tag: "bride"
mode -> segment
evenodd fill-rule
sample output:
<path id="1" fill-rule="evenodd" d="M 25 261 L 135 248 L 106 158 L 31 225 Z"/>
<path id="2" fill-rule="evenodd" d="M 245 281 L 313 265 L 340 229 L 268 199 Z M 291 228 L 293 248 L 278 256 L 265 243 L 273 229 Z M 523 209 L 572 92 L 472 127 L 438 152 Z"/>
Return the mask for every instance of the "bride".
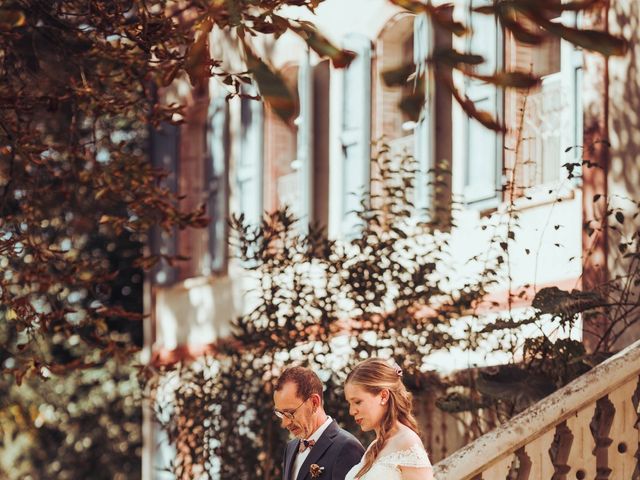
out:
<path id="1" fill-rule="evenodd" d="M 364 431 L 375 431 L 376 437 L 367 450 L 359 464 L 355 465 L 346 475 L 345 480 L 433 480 L 432 468 L 426 452 L 418 435 L 417 423 L 411 412 L 412 406 L 412 397 L 402 382 L 402 371 L 398 365 L 392 366 L 381 359 L 371 358 L 357 365 L 348 376 L 345 386 L 345 396 L 350 408 L 349 412 Z"/>

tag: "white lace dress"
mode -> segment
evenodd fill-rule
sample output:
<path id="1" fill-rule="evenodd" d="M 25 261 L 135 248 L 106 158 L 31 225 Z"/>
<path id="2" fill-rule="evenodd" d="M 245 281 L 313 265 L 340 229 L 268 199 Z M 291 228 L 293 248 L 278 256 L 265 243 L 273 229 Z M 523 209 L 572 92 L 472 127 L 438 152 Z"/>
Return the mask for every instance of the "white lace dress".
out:
<path id="1" fill-rule="evenodd" d="M 431 466 L 427 453 L 422 446 L 416 444 L 408 449 L 391 452 L 383 455 L 376 459 L 370 470 L 365 473 L 362 477 L 357 478 L 356 475 L 364 462 L 364 458 L 347 473 L 345 480 L 402 480 L 401 467 L 425 468 Z"/>

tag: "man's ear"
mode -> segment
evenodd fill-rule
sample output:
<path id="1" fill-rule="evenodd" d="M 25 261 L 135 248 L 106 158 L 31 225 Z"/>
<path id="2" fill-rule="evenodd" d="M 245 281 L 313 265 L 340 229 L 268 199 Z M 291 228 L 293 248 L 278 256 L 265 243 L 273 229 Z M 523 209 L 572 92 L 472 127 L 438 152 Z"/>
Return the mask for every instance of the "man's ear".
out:
<path id="1" fill-rule="evenodd" d="M 318 408 L 322 406 L 322 404 L 321 397 L 317 394 L 312 394 L 310 398 L 314 413 Z"/>

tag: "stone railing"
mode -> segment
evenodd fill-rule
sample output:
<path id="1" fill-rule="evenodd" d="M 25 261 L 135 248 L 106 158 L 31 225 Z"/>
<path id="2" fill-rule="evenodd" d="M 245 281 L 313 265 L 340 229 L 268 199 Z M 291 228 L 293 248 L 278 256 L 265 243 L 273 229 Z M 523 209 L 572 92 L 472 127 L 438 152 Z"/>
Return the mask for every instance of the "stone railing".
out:
<path id="1" fill-rule="evenodd" d="M 473 442 L 435 465 L 434 472 L 436 480 L 628 480 L 640 480 L 640 418 L 639 414 L 640 388 L 640 341 L 638 341 L 504 424 Z"/>

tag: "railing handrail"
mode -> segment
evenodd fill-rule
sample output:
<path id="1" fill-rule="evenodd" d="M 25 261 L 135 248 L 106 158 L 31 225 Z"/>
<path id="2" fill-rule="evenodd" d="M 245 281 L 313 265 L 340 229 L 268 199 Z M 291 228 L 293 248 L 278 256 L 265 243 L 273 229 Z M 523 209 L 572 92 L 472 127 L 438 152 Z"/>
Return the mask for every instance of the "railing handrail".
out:
<path id="1" fill-rule="evenodd" d="M 596 401 L 640 374 L 640 340 L 639 340 L 550 395 L 512 418 L 508 421 L 452 454 L 434 466 L 434 472 L 436 480 L 459 480 L 469 478 L 480 473 L 557 425 L 582 408 Z"/>

